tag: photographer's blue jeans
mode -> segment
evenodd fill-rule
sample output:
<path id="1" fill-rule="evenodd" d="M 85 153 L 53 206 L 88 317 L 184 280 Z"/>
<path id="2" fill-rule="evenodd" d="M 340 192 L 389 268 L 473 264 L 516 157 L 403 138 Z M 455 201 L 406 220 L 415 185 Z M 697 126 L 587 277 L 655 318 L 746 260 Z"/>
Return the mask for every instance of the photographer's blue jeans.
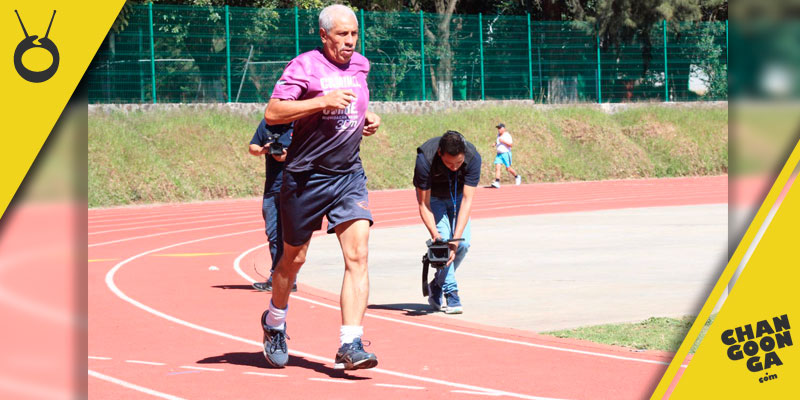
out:
<path id="1" fill-rule="evenodd" d="M 280 197 L 279 193 L 271 193 L 264 196 L 262 204 L 262 213 L 265 223 L 265 231 L 269 244 L 269 250 L 272 262 L 271 273 L 275 269 L 283 251 L 283 245 L 280 216 Z"/>
<path id="2" fill-rule="evenodd" d="M 469 249 L 471 238 L 471 219 L 467 223 L 462 235 L 465 240 L 459 243 L 455 258 L 453 262 L 444 268 L 438 270 L 435 276 L 436 283 L 443 288 L 443 293 L 449 293 L 458 290 L 455 274 Z M 451 199 L 446 199 L 431 197 L 430 203 L 438 231 L 444 240 L 448 240 L 452 238 L 451 226 L 454 225 L 453 221 L 455 210 Z M 456 207 L 460 207 L 461 203 L 461 196 L 457 200 Z"/>

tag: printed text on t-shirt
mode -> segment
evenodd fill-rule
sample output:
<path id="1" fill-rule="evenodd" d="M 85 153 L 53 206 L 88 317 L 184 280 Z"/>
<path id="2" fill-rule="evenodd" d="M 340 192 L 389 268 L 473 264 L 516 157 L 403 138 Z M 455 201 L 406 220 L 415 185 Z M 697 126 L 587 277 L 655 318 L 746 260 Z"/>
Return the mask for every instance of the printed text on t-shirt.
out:
<path id="1" fill-rule="evenodd" d="M 340 131 L 350 129 L 358 126 L 359 114 L 356 106 L 357 98 L 353 98 L 351 103 L 345 109 L 327 109 L 323 110 L 322 120 L 335 120 L 335 130 Z M 342 89 L 361 88 L 356 76 L 330 76 L 320 78 L 320 85 L 323 90 L 323 94 L 326 95 L 334 90 Z"/>

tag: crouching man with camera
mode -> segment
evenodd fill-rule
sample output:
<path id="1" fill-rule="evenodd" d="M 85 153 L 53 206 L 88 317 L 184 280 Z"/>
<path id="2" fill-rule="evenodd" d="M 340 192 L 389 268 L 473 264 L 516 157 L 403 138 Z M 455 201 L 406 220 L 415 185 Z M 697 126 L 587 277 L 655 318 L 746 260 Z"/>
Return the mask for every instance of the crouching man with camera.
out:
<path id="1" fill-rule="evenodd" d="M 450 249 L 448 261 L 444 267 L 437 269 L 434 278 L 429 284 L 429 304 L 436 310 L 442 310 L 449 314 L 461 314 L 463 310 L 459 296 L 455 273 L 467 253 L 470 243 L 470 214 L 475 191 L 480 179 L 481 159 L 474 145 L 466 141 L 460 133 L 455 131 L 447 131 L 443 136 L 430 139 L 418 148 L 413 181 L 416 191 L 420 216 L 434 243 L 462 238 L 463 241 L 449 242 Z M 442 294 L 446 301 L 446 306 L 442 301 Z"/>
<path id="2" fill-rule="evenodd" d="M 283 243 L 280 213 L 280 193 L 284 165 L 287 155 L 286 148 L 290 146 L 293 129 L 293 124 L 269 125 L 262 119 L 249 145 L 249 153 L 255 156 L 265 155 L 266 161 L 266 176 L 262 206 L 262 213 L 265 223 L 265 232 L 268 238 L 271 263 L 270 273 L 273 272 L 283 252 Z M 266 282 L 253 282 L 253 287 L 261 291 L 272 292 L 272 274 Z M 293 286 L 292 291 L 297 291 L 296 282 Z"/>

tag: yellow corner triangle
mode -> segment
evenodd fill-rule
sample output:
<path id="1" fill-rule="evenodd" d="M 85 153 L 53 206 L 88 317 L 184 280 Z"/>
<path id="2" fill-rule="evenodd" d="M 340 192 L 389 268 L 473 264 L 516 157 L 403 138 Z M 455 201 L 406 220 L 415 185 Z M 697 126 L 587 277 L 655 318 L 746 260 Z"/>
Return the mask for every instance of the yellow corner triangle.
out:
<path id="1" fill-rule="evenodd" d="M 0 54 L 7 62 L 0 63 L 0 71 L 6 91 L 0 101 L 6 118 L 5 127 L 0 144 L 0 166 L 3 172 L 0 176 L 0 216 L 4 215 L 5 211 L 38 153 L 47 138 L 123 5 L 125 0 L 76 2 L 45 0 L 46 1 L 4 2 L 0 8 Z M 43 82 L 32 82 L 23 78 L 12 60 L 18 54 L 24 70 L 43 71 L 53 64 L 57 52 L 58 65 L 51 77 Z M 29 48 L 33 42 L 35 47 L 23 52 L 17 50 L 22 42 Z M 51 43 L 46 43 L 45 36 Z"/>
<path id="2" fill-rule="evenodd" d="M 800 299 L 797 294 L 797 283 L 800 279 L 800 254 L 796 249 L 797 225 L 800 220 L 800 183 L 793 184 L 792 175 L 800 159 L 800 143 L 791 155 L 703 308 L 653 395 L 653 399 L 664 399 L 670 384 L 675 385 L 669 399 L 698 398 L 789 398 L 785 395 L 800 393 L 800 345 L 785 345 L 781 348 L 769 349 L 771 341 L 785 340 L 786 330 L 778 331 L 782 326 L 776 321 L 785 321 L 800 326 Z M 787 194 L 753 251 L 734 287 L 713 322 L 684 373 L 675 384 L 674 380 L 681 360 L 685 358 L 725 287 L 750 246 L 779 196 L 786 186 L 790 186 Z M 737 327 L 743 332 L 741 344 L 736 333 Z M 752 328 L 753 340 L 745 333 Z M 731 335 L 738 340 L 734 343 L 730 340 Z M 748 355 L 744 351 L 745 344 L 748 348 Z M 738 359 L 740 349 L 743 357 Z M 763 349 L 759 343 L 765 341 Z"/>
<path id="3" fill-rule="evenodd" d="M 784 327 L 800 326 L 800 299 L 797 292 L 800 279 L 800 254 L 797 250 L 797 223 L 800 219 L 800 185 L 793 185 L 761 239 L 732 291 L 701 344 L 696 354 L 670 398 L 784 398 L 800 394 L 800 344 L 794 346 L 792 339 L 792 330 Z"/>

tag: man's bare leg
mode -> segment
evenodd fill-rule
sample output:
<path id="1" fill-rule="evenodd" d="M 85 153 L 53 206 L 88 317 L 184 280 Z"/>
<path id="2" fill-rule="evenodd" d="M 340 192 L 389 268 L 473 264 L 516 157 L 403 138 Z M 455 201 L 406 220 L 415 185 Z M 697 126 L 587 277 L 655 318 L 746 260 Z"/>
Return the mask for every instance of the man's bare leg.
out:
<path id="1" fill-rule="evenodd" d="M 268 310 L 262 314 L 261 321 L 264 335 L 263 344 L 263 353 L 268 363 L 274 367 L 283 368 L 288 362 L 288 350 L 286 342 L 286 327 L 285 322 L 287 315 L 290 290 L 296 278 L 297 273 L 304 263 L 306 254 L 310 241 L 298 246 L 294 246 L 284 243 L 284 252 L 272 276 L 273 280 L 273 286 L 271 302 L 268 306 Z"/>
<path id="2" fill-rule="evenodd" d="M 346 222 L 337 226 L 335 230 L 341 246 L 345 265 L 345 270 L 340 298 L 342 317 L 342 326 L 340 332 L 340 341 L 341 345 L 335 357 L 334 369 L 359 369 L 372 368 L 378 365 L 377 357 L 372 353 L 365 352 L 361 338 L 363 331 L 362 320 L 367 306 L 369 290 L 368 265 L 368 249 L 369 221 L 361 219 Z"/>
<path id="3" fill-rule="evenodd" d="M 495 164 L 495 170 L 496 168 L 495 175 L 495 180 L 498 181 L 500 180 L 501 176 L 501 164 Z"/>
<path id="4" fill-rule="evenodd" d="M 284 241 L 284 250 L 281 258 L 273 274 L 272 304 L 278 308 L 285 309 L 287 306 L 291 288 L 296 279 L 297 274 L 304 263 L 310 242 L 310 240 L 299 246 L 292 246 Z"/>
<path id="5" fill-rule="evenodd" d="M 342 325 L 360 326 L 367 306 L 369 290 L 368 261 L 369 221 L 361 219 L 346 222 L 337 226 L 335 230 L 341 246 L 345 265 L 345 269 L 340 298 Z"/>

